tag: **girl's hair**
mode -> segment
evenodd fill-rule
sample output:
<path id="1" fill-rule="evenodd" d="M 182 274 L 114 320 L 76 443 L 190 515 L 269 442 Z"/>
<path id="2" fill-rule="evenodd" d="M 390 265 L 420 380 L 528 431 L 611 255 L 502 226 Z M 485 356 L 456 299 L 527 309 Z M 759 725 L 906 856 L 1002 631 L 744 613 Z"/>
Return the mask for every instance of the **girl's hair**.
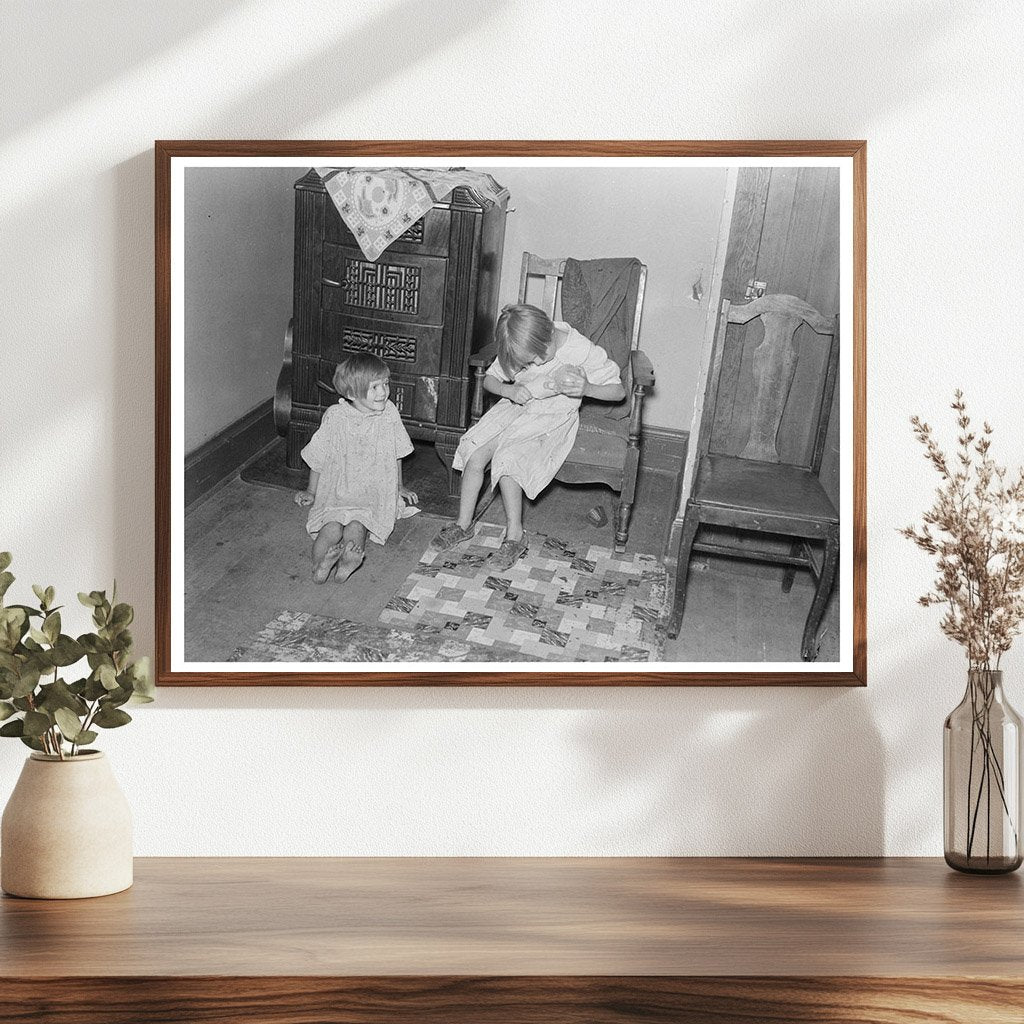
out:
<path id="1" fill-rule="evenodd" d="M 553 322 L 544 311 L 532 305 L 524 304 L 510 304 L 503 308 L 496 323 L 495 334 L 498 361 L 508 377 L 513 377 L 536 357 L 546 357 L 551 346 Z"/>
<path id="2" fill-rule="evenodd" d="M 354 398 L 364 399 L 371 383 L 377 380 L 390 378 L 390 371 L 386 363 L 370 352 L 354 352 L 345 355 L 335 370 L 332 381 L 334 388 L 338 394 L 350 400 Z"/>

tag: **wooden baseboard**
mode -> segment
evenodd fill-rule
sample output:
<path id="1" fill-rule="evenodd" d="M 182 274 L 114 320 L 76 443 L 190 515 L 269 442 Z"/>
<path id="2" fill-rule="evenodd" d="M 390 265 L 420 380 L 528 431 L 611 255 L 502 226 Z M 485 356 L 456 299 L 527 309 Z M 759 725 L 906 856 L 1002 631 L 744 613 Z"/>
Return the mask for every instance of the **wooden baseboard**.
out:
<path id="1" fill-rule="evenodd" d="M 273 418 L 273 399 L 268 399 L 214 436 L 185 457 L 185 507 L 190 506 L 220 482 L 239 470 L 250 459 L 278 437 Z M 689 432 L 665 427 L 644 425 L 642 436 L 642 467 L 645 471 L 675 475 L 682 472 L 688 446 Z"/>
<path id="2" fill-rule="evenodd" d="M 273 418 L 273 400 L 271 397 L 228 426 L 185 457 L 185 504 L 187 508 L 227 477 L 238 471 L 245 463 L 275 439 L 277 433 Z"/>
<path id="3" fill-rule="evenodd" d="M 641 458 L 642 468 L 647 471 L 675 474 L 681 474 L 685 461 L 689 439 L 688 431 L 658 426 L 644 425 L 642 429 L 642 453 Z"/>

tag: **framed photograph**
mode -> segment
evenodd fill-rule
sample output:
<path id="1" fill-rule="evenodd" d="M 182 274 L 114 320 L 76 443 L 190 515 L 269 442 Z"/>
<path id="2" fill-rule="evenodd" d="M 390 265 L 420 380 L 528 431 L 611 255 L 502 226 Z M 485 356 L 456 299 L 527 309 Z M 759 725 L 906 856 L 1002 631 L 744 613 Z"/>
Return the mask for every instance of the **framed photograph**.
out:
<path id="1" fill-rule="evenodd" d="M 156 143 L 156 344 L 157 664 L 159 685 L 865 685 L 865 143 L 861 142 L 162 141 Z"/>

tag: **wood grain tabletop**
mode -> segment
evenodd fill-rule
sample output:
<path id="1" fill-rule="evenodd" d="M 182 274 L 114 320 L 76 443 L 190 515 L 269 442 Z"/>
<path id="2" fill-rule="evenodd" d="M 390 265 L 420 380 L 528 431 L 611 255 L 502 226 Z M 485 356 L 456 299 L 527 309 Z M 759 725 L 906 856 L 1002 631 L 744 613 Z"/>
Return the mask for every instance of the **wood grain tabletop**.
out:
<path id="1" fill-rule="evenodd" d="M 388 858 L 160 859 L 137 859 L 135 886 L 122 894 L 90 900 L 40 901 L 4 897 L 0 904 L 0 961 L 9 970 L 37 976 L 102 974 L 112 969 L 127 975 L 610 975 L 945 975 L 951 972 L 997 977 L 1024 976 L 1024 889 L 1019 875 L 971 876 L 951 872 L 940 860 L 648 859 Z"/>
<path id="2" fill-rule="evenodd" d="M 170 1009 L 203 1005 L 219 1021 L 350 1021 L 409 1020 L 557 1021 L 900 1021 L 893 1007 L 942 1007 L 942 1014 L 914 1020 L 1024 1021 L 1024 892 L 1020 876 L 958 875 L 936 859 L 679 859 L 445 858 L 157 859 L 137 859 L 134 888 L 114 896 L 77 901 L 0 900 L 0 1010 L 45 995 L 52 1013 L 53 1021 L 192 1020 Z M 508 1008 L 529 1003 L 535 1009 L 521 1018 Z M 75 1012 L 57 1012 L 64 997 Z M 958 1017 L 950 1000 L 963 1001 Z"/>

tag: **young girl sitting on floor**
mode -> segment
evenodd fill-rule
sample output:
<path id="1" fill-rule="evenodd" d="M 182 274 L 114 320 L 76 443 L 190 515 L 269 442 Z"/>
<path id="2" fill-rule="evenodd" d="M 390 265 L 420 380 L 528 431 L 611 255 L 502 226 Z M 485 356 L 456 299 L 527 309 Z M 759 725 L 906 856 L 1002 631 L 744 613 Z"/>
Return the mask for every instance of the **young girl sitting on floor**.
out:
<path id="1" fill-rule="evenodd" d="M 619 366 L 601 349 L 564 322 L 553 322 L 543 311 L 527 304 L 505 306 L 498 319 L 495 331 L 497 357 L 484 376 L 483 389 L 502 398 L 462 436 L 452 467 L 462 471 L 459 518 L 443 528 L 432 541 L 434 548 L 449 549 L 472 537 L 473 515 L 487 464 L 491 463 L 491 485 L 500 487 L 507 522 L 504 540 L 487 565 L 497 571 L 505 571 L 524 555 L 529 546 L 522 524 L 523 493 L 532 499 L 552 480 L 573 447 L 579 424 L 579 409 L 583 396 L 615 403 L 625 397 Z"/>
<path id="2" fill-rule="evenodd" d="M 306 527 L 312 538 L 313 582 L 324 583 L 336 565 L 335 582 L 344 583 L 364 560 L 366 535 L 377 544 L 384 544 L 406 504 L 416 504 L 416 495 L 402 486 L 401 458 L 413 452 L 413 446 L 395 405 L 388 400 L 390 372 L 386 364 L 374 355 L 362 352 L 349 355 L 338 364 L 332 381 L 341 399 L 324 413 L 321 425 L 300 454 L 311 470 L 307 490 L 296 493 L 294 501 L 301 506 L 311 506 Z"/>

